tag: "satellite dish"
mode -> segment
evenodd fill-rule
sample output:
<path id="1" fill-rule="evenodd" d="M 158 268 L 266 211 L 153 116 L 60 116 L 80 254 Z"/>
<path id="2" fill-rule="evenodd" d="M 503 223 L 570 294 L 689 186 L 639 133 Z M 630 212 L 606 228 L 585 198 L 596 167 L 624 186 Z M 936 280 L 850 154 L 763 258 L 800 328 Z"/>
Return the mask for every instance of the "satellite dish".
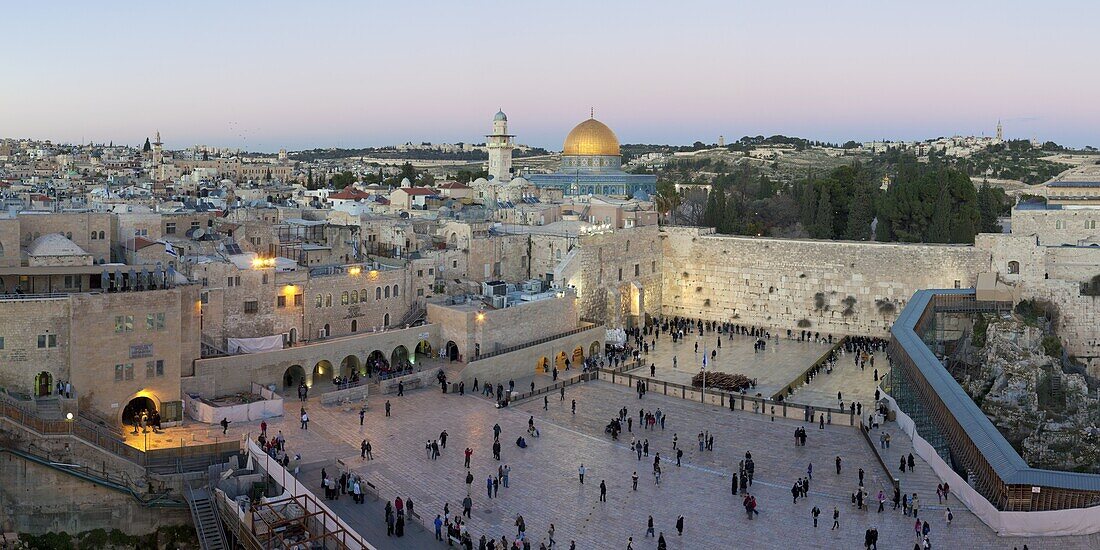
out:
<path id="1" fill-rule="evenodd" d="M 205 235 L 206 234 L 204 229 L 200 228 L 195 228 L 193 235 L 192 233 L 192 238 L 196 240 L 201 240 Z"/>

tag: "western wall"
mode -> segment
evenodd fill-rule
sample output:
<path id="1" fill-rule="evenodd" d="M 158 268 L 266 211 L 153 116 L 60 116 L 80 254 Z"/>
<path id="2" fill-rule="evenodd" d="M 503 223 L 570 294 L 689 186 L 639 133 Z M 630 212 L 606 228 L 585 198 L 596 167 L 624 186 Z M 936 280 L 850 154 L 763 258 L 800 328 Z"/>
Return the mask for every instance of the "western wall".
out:
<path id="1" fill-rule="evenodd" d="M 666 315 L 732 321 L 742 324 L 837 335 L 848 334 L 887 336 L 889 327 L 915 291 L 928 288 L 963 288 L 975 286 L 978 274 L 991 270 L 991 253 L 968 245 L 941 245 L 783 239 L 716 235 L 713 229 L 664 227 L 660 235 L 663 245 L 662 312 Z"/>

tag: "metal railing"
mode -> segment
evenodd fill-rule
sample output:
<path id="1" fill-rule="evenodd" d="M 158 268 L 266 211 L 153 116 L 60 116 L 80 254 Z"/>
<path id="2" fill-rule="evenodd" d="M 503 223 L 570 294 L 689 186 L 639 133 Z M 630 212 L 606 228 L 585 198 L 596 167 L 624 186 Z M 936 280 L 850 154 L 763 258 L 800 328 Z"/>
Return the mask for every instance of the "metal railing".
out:
<path id="1" fill-rule="evenodd" d="M 632 374 L 622 373 L 617 370 L 597 368 L 598 379 L 633 387 L 640 381 L 646 382 L 649 391 L 659 391 L 665 395 L 719 406 L 733 410 L 751 411 L 758 414 L 807 422 L 813 422 L 823 416 L 827 419 L 825 423 L 832 425 L 847 419 L 847 426 L 856 426 L 856 413 L 829 407 L 819 407 L 769 399 L 762 396 L 753 396 L 745 394 L 692 386 Z"/>
<path id="2" fill-rule="evenodd" d="M 494 351 L 477 355 L 470 360 L 470 363 L 526 348 L 555 340 L 583 332 L 597 327 L 597 325 L 591 325 L 576 328 L 566 332 L 553 335 L 523 343 L 495 350 Z"/>

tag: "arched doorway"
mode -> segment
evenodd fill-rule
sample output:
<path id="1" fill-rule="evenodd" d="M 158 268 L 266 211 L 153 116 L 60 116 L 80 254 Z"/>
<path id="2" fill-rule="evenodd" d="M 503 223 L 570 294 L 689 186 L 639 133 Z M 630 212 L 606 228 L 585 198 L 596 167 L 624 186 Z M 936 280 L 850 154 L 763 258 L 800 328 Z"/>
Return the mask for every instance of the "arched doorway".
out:
<path id="1" fill-rule="evenodd" d="M 315 385 L 320 381 L 327 378 L 331 380 L 333 373 L 333 368 L 330 362 L 326 360 L 320 360 L 314 367 L 311 380 L 306 384 L 311 387 Z"/>
<path id="2" fill-rule="evenodd" d="M 51 395 L 53 392 L 53 379 L 52 374 L 47 371 L 43 371 L 35 376 L 34 390 L 37 397 L 42 397 Z"/>
<path id="3" fill-rule="evenodd" d="M 369 355 L 366 362 L 367 371 L 367 375 L 371 376 L 375 373 L 383 373 L 389 371 L 389 362 L 384 353 L 380 350 L 374 350 Z"/>
<path id="4" fill-rule="evenodd" d="M 297 328 L 291 328 L 289 332 L 289 336 L 288 340 L 290 345 L 294 345 L 297 341 L 298 337 Z"/>
<path id="5" fill-rule="evenodd" d="M 400 345 L 395 348 L 391 354 L 391 365 L 393 370 L 403 370 L 409 366 L 410 366 L 408 350 L 405 346 Z"/>
<path id="6" fill-rule="evenodd" d="M 548 372 L 549 368 L 550 362 L 548 358 L 544 356 L 539 359 L 536 366 L 536 372 Z"/>
<path id="7" fill-rule="evenodd" d="M 284 388 L 296 388 L 302 384 L 305 380 L 305 373 L 303 367 L 299 365 L 292 365 L 284 372 L 283 379 L 283 384 Z"/>
<path id="8" fill-rule="evenodd" d="M 146 416 L 147 425 L 151 425 L 155 423 L 155 416 L 159 413 L 156 401 L 150 397 L 142 395 L 133 397 L 122 410 L 120 420 L 121 424 L 132 427 L 136 431 L 137 427 L 140 423 L 142 415 Z"/>
<path id="9" fill-rule="evenodd" d="M 573 350 L 572 359 L 572 363 L 575 365 L 579 365 L 583 363 L 584 359 L 584 350 L 582 346 L 578 346 Z"/>
<path id="10" fill-rule="evenodd" d="M 600 345 L 598 341 L 594 341 L 590 346 L 589 351 L 589 357 L 599 357 L 601 353 Z"/>
<path id="11" fill-rule="evenodd" d="M 384 314 L 383 322 L 383 326 L 384 328 L 388 328 L 390 324 L 390 317 L 389 313 Z"/>
<path id="12" fill-rule="evenodd" d="M 353 333 L 357 332 L 358 325 L 357 324 L 357 320 L 352 319 L 351 324 L 351 332 Z"/>
<path id="13" fill-rule="evenodd" d="M 360 373 L 361 375 L 360 363 L 359 359 L 354 355 L 348 355 L 341 360 L 340 367 L 340 377 L 351 377 L 353 372 Z"/>
<path id="14" fill-rule="evenodd" d="M 446 350 L 447 356 L 450 361 L 455 361 L 459 359 L 459 351 L 458 347 L 456 343 L 452 341 L 448 341 L 446 345 Z"/>
<path id="15" fill-rule="evenodd" d="M 564 351 L 562 352 L 558 352 L 555 357 L 555 363 L 556 367 L 560 370 L 564 370 L 565 369 L 567 357 Z"/>
<path id="16" fill-rule="evenodd" d="M 429 359 L 433 358 L 433 349 L 430 343 L 426 340 L 421 340 L 417 345 L 414 351 L 414 363 L 419 363 L 423 359 Z"/>

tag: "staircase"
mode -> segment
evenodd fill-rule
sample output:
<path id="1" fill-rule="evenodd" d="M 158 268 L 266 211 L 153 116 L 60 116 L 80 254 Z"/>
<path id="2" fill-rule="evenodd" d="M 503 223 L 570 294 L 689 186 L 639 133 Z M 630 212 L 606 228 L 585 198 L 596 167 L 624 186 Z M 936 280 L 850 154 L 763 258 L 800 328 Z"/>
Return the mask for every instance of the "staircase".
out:
<path id="1" fill-rule="evenodd" d="M 409 309 L 396 326 L 401 327 L 410 326 L 414 326 L 416 323 L 424 318 L 426 314 L 426 309 L 422 307 L 419 303 L 414 303 L 412 307 Z"/>
<path id="2" fill-rule="evenodd" d="M 44 397 L 36 400 L 36 405 L 37 415 L 41 418 L 47 420 L 62 420 L 63 416 L 59 398 L 53 397 Z"/>
<path id="3" fill-rule="evenodd" d="M 188 487 L 187 491 L 188 501 L 195 527 L 202 550 L 230 550 L 224 538 L 216 509 L 209 490 L 205 487 L 197 489 Z"/>

